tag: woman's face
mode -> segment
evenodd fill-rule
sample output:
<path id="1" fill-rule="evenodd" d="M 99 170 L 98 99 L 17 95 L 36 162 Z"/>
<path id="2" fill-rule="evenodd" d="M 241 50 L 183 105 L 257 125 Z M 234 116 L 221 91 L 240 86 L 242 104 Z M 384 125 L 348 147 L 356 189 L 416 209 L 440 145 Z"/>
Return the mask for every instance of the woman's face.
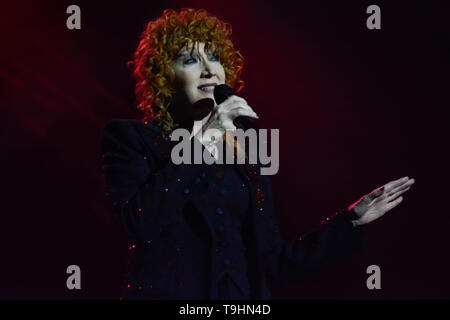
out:
<path id="1" fill-rule="evenodd" d="M 188 48 L 183 47 L 176 58 L 172 61 L 171 65 L 176 75 L 175 86 L 176 91 L 175 95 L 176 101 L 181 103 L 184 107 L 189 109 L 189 106 L 202 99 L 206 98 L 210 98 L 214 100 L 213 92 L 216 85 L 225 84 L 225 71 L 219 60 L 219 56 L 214 51 L 211 47 L 208 53 L 204 51 L 205 44 L 200 41 L 197 51 L 197 44 L 192 51 L 192 41 L 190 41 Z M 195 110 L 183 110 L 187 112 L 191 113 Z"/>

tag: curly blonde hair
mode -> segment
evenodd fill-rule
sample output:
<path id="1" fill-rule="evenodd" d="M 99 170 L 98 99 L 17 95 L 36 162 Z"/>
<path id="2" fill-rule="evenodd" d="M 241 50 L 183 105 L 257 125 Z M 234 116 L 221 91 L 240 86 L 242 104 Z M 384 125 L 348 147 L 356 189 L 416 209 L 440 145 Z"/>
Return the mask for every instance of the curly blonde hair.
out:
<path id="1" fill-rule="evenodd" d="M 205 42 L 205 51 L 212 47 L 216 49 L 225 72 L 226 84 L 238 92 L 244 87 L 244 81 L 240 77 L 243 67 L 243 57 L 239 51 L 235 50 L 231 38 L 232 30 L 231 25 L 218 19 L 217 17 L 211 16 L 203 9 L 182 8 L 179 12 L 172 9 L 164 10 L 162 16 L 155 20 L 148 22 L 140 37 L 140 42 L 134 54 L 134 59 L 128 63 L 133 69 L 133 75 L 136 81 L 135 90 L 138 104 L 137 108 L 144 113 L 144 121 L 150 121 L 155 125 L 161 128 L 164 133 L 171 133 L 178 125 L 172 118 L 168 110 L 174 91 L 175 72 L 170 64 L 182 48 L 188 46 L 190 39 L 194 45 L 199 42 Z"/>

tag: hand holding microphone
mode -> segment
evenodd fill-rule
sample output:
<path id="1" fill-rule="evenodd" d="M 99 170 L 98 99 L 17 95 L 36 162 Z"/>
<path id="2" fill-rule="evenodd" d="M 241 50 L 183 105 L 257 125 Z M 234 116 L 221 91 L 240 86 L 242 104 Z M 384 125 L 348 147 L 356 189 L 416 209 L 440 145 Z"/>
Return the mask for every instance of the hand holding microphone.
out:
<path id="1" fill-rule="evenodd" d="M 215 142 L 220 141 L 228 129 L 233 131 L 237 128 L 245 129 L 255 128 L 255 126 L 252 119 L 260 119 L 243 98 L 234 95 L 234 90 L 226 85 L 217 85 L 214 90 L 214 97 L 217 104 L 208 116 L 204 118 L 202 128 L 203 135 L 199 140 L 206 142 Z M 215 130 L 211 130 L 207 133 L 208 129 L 217 129 Z"/>
<path id="2" fill-rule="evenodd" d="M 230 87 L 224 84 L 215 87 L 214 92 L 214 97 L 218 106 L 225 101 L 230 97 L 235 96 L 234 90 Z M 244 130 L 252 128 L 257 129 L 253 120 L 249 117 L 245 115 L 240 115 L 233 119 L 234 125 L 238 128 L 240 128 Z M 245 104 L 245 105 L 249 107 L 251 111 L 253 111 L 248 105 L 246 101 L 241 98 Z M 257 114 L 253 112 L 255 116 Z"/>

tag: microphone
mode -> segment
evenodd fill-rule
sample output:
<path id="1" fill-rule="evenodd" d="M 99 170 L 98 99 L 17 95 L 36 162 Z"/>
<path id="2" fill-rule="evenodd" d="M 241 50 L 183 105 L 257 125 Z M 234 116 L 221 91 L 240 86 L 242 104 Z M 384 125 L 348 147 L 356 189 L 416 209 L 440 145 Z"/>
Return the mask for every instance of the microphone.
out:
<path id="1" fill-rule="evenodd" d="M 224 84 L 222 84 L 214 87 L 214 96 L 215 100 L 218 105 L 225 101 L 228 98 L 233 95 L 235 95 L 235 91 L 230 87 Z M 244 130 L 252 128 L 256 130 L 258 128 L 257 127 L 252 119 L 248 117 L 244 116 L 239 116 L 234 119 L 233 122 L 236 127 Z"/>

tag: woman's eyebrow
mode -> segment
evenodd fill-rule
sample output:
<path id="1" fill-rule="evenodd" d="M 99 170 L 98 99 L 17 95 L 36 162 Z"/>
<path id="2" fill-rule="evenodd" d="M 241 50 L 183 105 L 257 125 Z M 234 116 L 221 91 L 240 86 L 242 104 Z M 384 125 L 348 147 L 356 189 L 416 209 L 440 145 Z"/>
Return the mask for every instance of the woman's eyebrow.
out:
<path id="1" fill-rule="evenodd" d="M 194 51 L 190 52 L 184 50 L 180 52 L 179 52 L 176 57 L 177 59 L 179 58 L 188 56 L 193 57 L 199 55 Z M 217 51 L 209 51 L 205 53 L 208 55 L 216 55 L 218 54 Z"/>
<path id="2" fill-rule="evenodd" d="M 183 52 L 179 52 L 177 56 L 178 57 L 187 56 L 191 56 L 195 54 L 195 53 L 188 52 L 186 51 L 181 51 Z"/>
<path id="3" fill-rule="evenodd" d="M 189 54 L 189 55 L 196 54 L 197 54 L 197 51 L 193 50 L 186 51 L 188 50 L 184 49 L 182 50 L 178 53 L 178 56 Z M 216 49 L 211 49 L 204 53 L 209 54 L 217 54 L 218 52 L 218 50 Z"/>

